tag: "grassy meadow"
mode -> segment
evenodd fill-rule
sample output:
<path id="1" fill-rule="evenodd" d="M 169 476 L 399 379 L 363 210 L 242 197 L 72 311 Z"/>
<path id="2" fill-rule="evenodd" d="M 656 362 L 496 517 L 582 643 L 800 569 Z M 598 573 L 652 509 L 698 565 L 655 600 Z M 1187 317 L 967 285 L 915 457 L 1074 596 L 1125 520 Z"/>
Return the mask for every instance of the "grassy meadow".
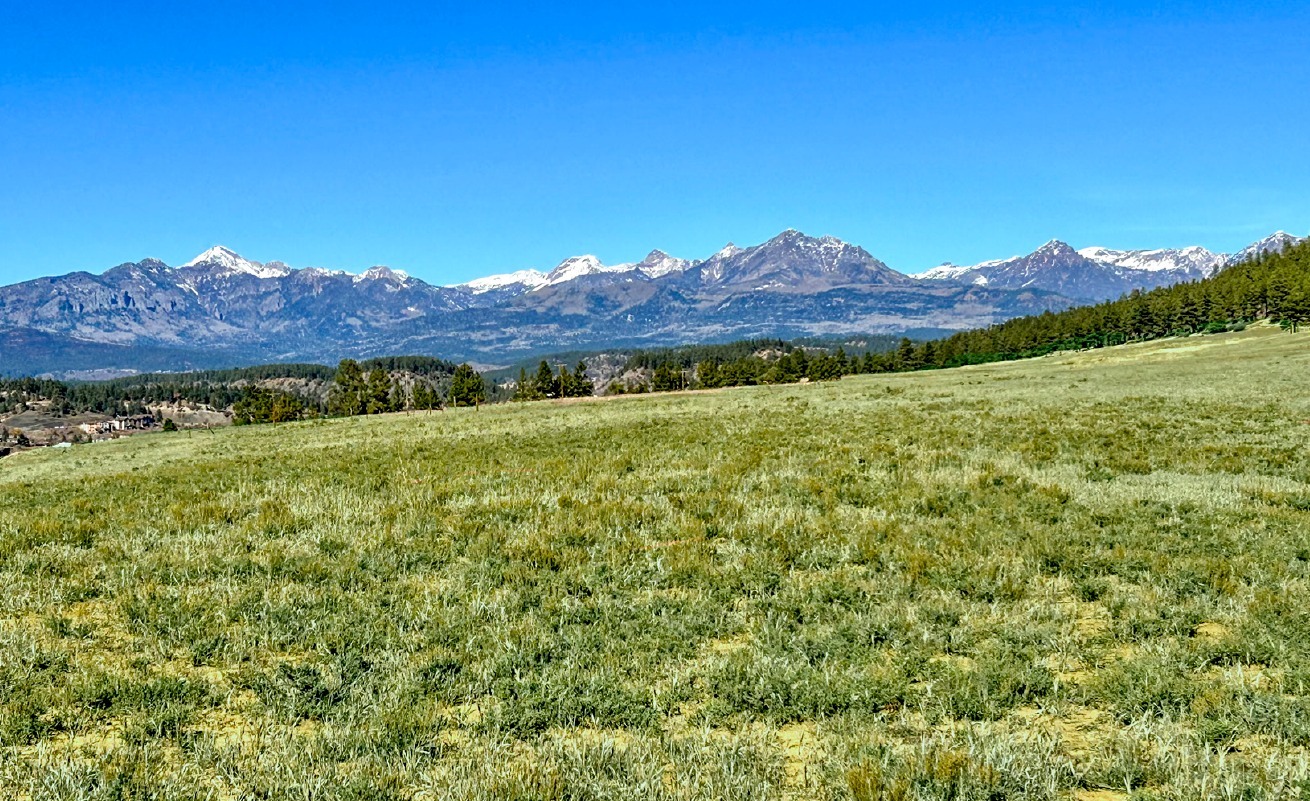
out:
<path id="1" fill-rule="evenodd" d="M 831 383 L 492 407 L 166 434 L 22 454 L 0 462 L 0 781 L 14 799 L 823 799 L 916 800 L 1310 799 L 1310 335 L 1253 329 L 949 371 L 853 377 Z"/>

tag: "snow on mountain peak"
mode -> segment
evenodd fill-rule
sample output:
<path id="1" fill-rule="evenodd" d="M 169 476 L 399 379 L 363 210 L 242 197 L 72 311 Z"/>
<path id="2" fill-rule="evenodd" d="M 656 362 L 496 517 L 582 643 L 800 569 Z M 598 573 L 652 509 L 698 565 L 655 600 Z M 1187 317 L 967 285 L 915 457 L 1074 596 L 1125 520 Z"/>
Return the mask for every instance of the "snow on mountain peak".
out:
<path id="1" fill-rule="evenodd" d="M 185 264 L 181 268 L 204 266 L 215 266 L 228 273 L 241 273 L 260 278 L 272 278 L 287 276 L 292 270 L 281 262 L 272 262 L 264 264 L 246 259 L 225 246 L 220 245 L 212 247 Z"/>
<path id="2" fill-rule="evenodd" d="M 1062 254 L 1068 252 L 1073 252 L 1072 247 L 1063 241 L 1057 239 L 1053 239 L 1043 244 L 1034 254 Z"/>
<path id="3" fill-rule="evenodd" d="M 622 265 L 618 267 L 606 267 L 596 256 L 588 254 L 568 258 L 564 260 L 547 274 L 544 285 L 554 285 L 575 279 L 587 275 L 605 272 L 612 272 L 631 269 L 632 265 Z"/>
<path id="4" fill-rule="evenodd" d="M 794 247 L 799 246 L 811 246 L 815 244 L 826 244 L 829 240 L 836 241 L 831 237 L 825 237 L 821 239 L 816 239 L 795 228 L 788 228 L 765 243 L 764 247 L 783 245 Z"/>
<path id="5" fill-rule="evenodd" d="M 930 280 L 950 280 L 955 279 L 977 268 L 976 267 L 956 265 L 948 261 L 940 265 L 910 276 L 914 278 Z"/>
<path id="6" fill-rule="evenodd" d="M 659 249 L 652 251 L 635 267 L 650 278 L 658 278 L 671 273 L 684 271 L 693 265 L 691 261 L 670 256 Z"/>
<path id="7" fill-rule="evenodd" d="M 1295 236 L 1280 230 L 1252 244 L 1228 258 L 1226 264 L 1237 264 L 1261 256 L 1280 253 L 1289 247 L 1303 241 L 1303 238 Z"/>
<path id="8" fill-rule="evenodd" d="M 1276 248 L 1281 249 L 1287 246 L 1301 241 L 1301 238 L 1280 230 L 1250 245 L 1247 250 L 1258 248 Z"/>
<path id="9" fill-rule="evenodd" d="M 1211 274 L 1227 258 L 1221 254 L 1215 254 L 1200 246 L 1190 246 L 1180 249 L 1129 250 L 1116 250 L 1103 247 L 1092 247 L 1080 249 L 1077 253 L 1090 260 L 1124 269 L 1158 273 L 1163 272 L 1176 273 L 1200 277 Z"/>
<path id="10" fill-rule="evenodd" d="M 363 273 L 353 277 L 354 284 L 366 281 L 385 281 L 402 284 L 408 281 L 410 277 L 405 271 L 395 270 L 383 265 L 377 265 L 370 268 Z"/>
<path id="11" fill-rule="evenodd" d="M 526 269 L 509 273 L 492 275 L 470 281 L 456 286 L 467 290 L 475 295 L 515 286 L 523 286 L 530 290 L 544 285 L 547 280 L 547 275 L 539 270 L 531 269 Z"/>

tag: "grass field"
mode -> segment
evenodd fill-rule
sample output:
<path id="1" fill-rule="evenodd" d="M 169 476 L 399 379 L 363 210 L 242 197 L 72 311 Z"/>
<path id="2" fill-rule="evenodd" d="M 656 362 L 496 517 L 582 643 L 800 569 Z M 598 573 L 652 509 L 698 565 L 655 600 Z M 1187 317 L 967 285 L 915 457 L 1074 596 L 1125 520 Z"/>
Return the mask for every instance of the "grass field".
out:
<path id="1" fill-rule="evenodd" d="M 836 383 L 470 409 L 160 435 L 16 456 L 0 465 L 0 783 L 19 799 L 958 799 L 1278 799 L 1310 796 L 1310 335 L 1258 329 L 953 371 L 848 378 Z"/>

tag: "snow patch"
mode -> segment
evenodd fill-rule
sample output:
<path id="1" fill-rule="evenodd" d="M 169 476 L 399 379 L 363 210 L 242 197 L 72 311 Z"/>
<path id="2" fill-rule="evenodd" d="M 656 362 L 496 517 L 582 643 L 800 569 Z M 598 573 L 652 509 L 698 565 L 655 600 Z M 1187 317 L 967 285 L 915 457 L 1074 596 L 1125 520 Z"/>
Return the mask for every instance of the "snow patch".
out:
<path id="1" fill-rule="evenodd" d="M 672 273 L 685 271 L 695 264 L 692 261 L 673 257 L 659 250 L 654 250 L 641 262 L 634 266 L 650 278 L 658 278 Z"/>
<path id="2" fill-rule="evenodd" d="M 566 259 L 548 273 L 543 286 L 550 286 L 568 282 L 587 275 L 606 273 L 626 272 L 635 269 L 637 265 L 633 264 L 625 264 L 610 266 L 606 266 L 594 255 L 587 254 Z"/>
<path id="3" fill-rule="evenodd" d="M 547 280 L 546 274 L 533 268 L 509 273 L 492 275 L 481 278 L 462 284 L 454 285 L 454 288 L 464 289 L 474 294 L 481 294 L 495 290 L 517 286 L 521 286 L 531 289 L 539 287 L 545 284 Z"/>
<path id="4" fill-rule="evenodd" d="M 1198 246 L 1190 246 L 1180 249 L 1131 250 L 1116 250 L 1103 247 L 1092 247 L 1080 249 L 1078 253 L 1084 257 L 1096 262 L 1128 270 L 1156 273 L 1177 273 L 1188 275 L 1206 276 L 1211 274 L 1228 258 L 1223 254 L 1216 254 Z"/>
<path id="5" fill-rule="evenodd" d="M 410 276 L 402 270 L 394 270 L 388 267 L 379 265 L 370 268 L 363 273 L 353 277 L 353 282 L 357 284 L 366 281 L 385 281 L 398 284 L 403 284 L 409 281 Z"/>
<path id="6" fill-rule="evenodd" d="M 292 272 L 288 266 L 280 262 L 272 262 L 265 264 L 246 259 L 225 246 L 214 246 L 180 267 L 191 268 L 205 266 L 218 268 L 223 272 L 231 274 L 246 274 L 263 279 L 284 277 Z"/>

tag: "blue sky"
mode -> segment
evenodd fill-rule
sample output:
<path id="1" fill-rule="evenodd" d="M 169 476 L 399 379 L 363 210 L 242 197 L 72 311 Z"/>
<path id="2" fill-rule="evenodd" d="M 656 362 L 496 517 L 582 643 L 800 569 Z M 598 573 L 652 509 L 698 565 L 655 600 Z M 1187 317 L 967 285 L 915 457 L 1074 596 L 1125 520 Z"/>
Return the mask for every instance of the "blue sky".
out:
<path id="1" fill-rule="evenodd" d="M 0 284 L 154 256 L 176 265 L 217 242 L 255 259 L 356 270 L 384 263 L 438 284 L 527 267 L 548 268 L 566 256 L 590 252 L 611 263 L 638 259 L 655 247 L 686 257 L 705 257 L 729 241 L 752 245 L 788 227 L 845 238 L 905 272 L 1026 252 L 1055 236 L 1080 246 L 1153 247 L 1195 244 L 1231 251 L 1280 227 L 1304 235 L 1310 228 L 1309 8 L 1303 3 L 1076 3 L 1053 9 L 1039 5 L 778 3 L 544 6 L 452 4 L 75 2 L 6 4 L 0 17 Z"/>

